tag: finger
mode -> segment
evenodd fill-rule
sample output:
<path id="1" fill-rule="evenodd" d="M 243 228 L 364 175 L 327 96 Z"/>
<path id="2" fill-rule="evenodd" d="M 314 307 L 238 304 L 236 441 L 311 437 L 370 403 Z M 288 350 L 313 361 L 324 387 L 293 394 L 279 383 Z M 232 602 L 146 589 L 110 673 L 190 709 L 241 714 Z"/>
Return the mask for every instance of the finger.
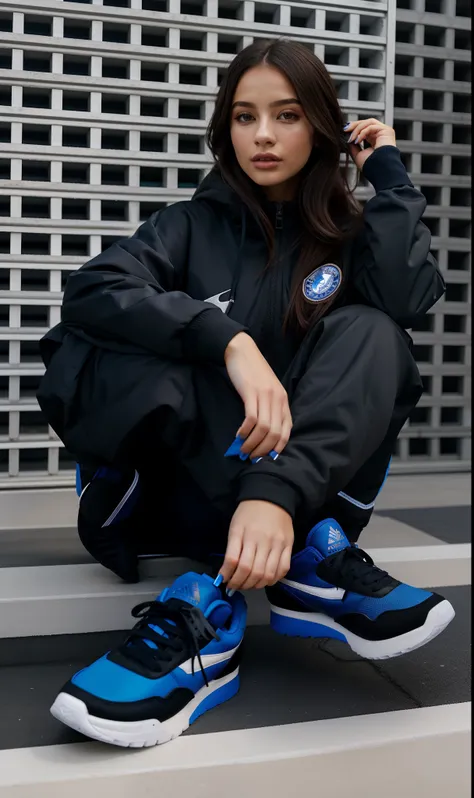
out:
<path id="1" fill-rule="evenodd" d="M 267 562 L 270 550 L 269 544 L 266 544 L 261 540 L 257 548 L 251 572 L 243 584 L 241 589 L 246 590 L 256 587 L 254 586 L 262 579 L 265 572 Z"/>
<path id="2" fill-rule="evenodd" d="M 293 424 L 292 420 L 291 415 L 285 417 L 283 422 L 280 439 L 274 446 L 273 449 L 280 455 L 283 450 L 288 442 L 290 437 Z"/>
<path id="3" fill-rule="evenodd" d="M 353 143 L 359 143 L 364 140 L 367 140 L 370 136 L 374 135 L 379 132 L 382 132 L 383 128 L 378 125 L 373 125 L 366 128 L 357 135 Z"/>
<path id="4" fill-rule="evenodd" d="M 228 583 L 234 574 L 239 562 L 242 550 L 243 531 L 239 529 L 230 527 L 229 536 L 224 561 L 219 573 L 222 574 L 224 582 Z"/>
<path id="5" fill-rule="evenodd" d="M 271 584 L 275 583 L 278 566 L 280 561 L 282 552 L 280 547 L 273 547 L 268 556 L 263 577 L 255 584 L 255 588 L 260 589 Z"/>
<path id="6" fill-rule="evenodd" d="M 242 586 L 248 577 L 252 570 L 256 552 L 256 544 L 250 542 L 244 545 L 240 556 L 236 571 L 231 578 L 228 584 L 228 588 L 235 590 L 241 589 Z"/>
<path id="7" fill-rule="evenodd" d="M 367 127 L 375 125 L 379 126 L 381 129 L 385 125 L 379 121 L 374 119 L 369 120 L 363 120 L 357 123 L 351 132 L 351 136 L 348 141 L 348 143 L 354 142 L 355 140 Z"/>
<path id="8" fill-rule="evenodd" d="M 258 446 L 251 452 L 251 459 L 267 455 L 273 450 L 281 437 L 284 418 L 284 410 L 286 406 L 279 397 L 274 397 L 271 407 L 271 418 L 270 429 L 268 433 Z"/>
<path id="9" fill-rule="evenodd" d="M 276 578 L 274 584 L 284 578 L 290 569 L 292 552 L 292 547 L 286 547 L 281 554 L 280 560 L 277 569 L 276 574 Z"/>
<path id="10" fill-rule="evenodd" d="M 268 433 L 271 427 L 271 406 L 269 394 L 260 394 L 258 397 L 257 418 L 257 422 L 253 430 L 245 441 L 241 448 L 242 453 L 249 454 L 261 443 Z"/>
<path id="11" fill-rule="evenodd" d="M 256 393 L 246 399 L 245 404 L 245 419 L 237 434 L 243 439 L 247 438 L 254 428 L 257 422 L 257 409 L 258 405 Z"/>

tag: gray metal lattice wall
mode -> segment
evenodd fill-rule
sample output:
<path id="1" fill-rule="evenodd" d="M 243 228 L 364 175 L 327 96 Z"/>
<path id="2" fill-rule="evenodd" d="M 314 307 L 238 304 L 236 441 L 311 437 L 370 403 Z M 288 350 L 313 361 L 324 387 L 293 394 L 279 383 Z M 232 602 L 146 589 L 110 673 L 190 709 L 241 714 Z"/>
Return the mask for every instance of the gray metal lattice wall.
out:
<path id="1" fill-rule="evenodd" d="M 401 437 L 396 467 L 464 466 L 467 459 L 467 358 L 468 270 L 467 207 L 452 202 L 467 196 L 466 172 L 451 174 L 470 162 L 464 141 L 455 140 L 469 125 L 467 110 L 449 106 L 467 98 L 467 83 L 455 81 L 468 61 L 467 19 L 449 5 L 450 16 L 425 14 L 422 8 L 398 10 L 398 77 L 394 88 L 395 2 L 317 0 L 287 3 L 246 0 L 102 0 L 67 2 L 60 0 L 4 0 L 0 10 L 0 450 L 0 486 L 64 485 L 72 482 L 72 462 L 40 415 L 34 397 L 42 371 L 37 341 L 59 318 L 62 289 L 69 273 L 118 238 L 132 232 L 154 209 L 190 196 L 210 166 L 203 139 L 221 73 L 234 54 L 256 37 L 285 35 L 301 40 L 326 62 L 333 75 L 348 119 L 376 116 L 392 124 L 394 98 L 400 145 L 417 184 L 431 191 L 429 213 L 439 257 L 450 284 L 447 301 L 438 307 L 424 330 L 416 332 L 417 349 L 428 392 Z M 424 73 L 425 63 L 438 62 L 446 69 L 440 79 Z M 439 110 L 422 104 L 429 91 L 443 96 Z M 441 45 L 426 38 L 437 26 L 447 36 Z M 435 126 L 442 140 L 426 140 L 426 129 Z M 371 187 L 361 188 L 360 199 L 370 197 Z"/>

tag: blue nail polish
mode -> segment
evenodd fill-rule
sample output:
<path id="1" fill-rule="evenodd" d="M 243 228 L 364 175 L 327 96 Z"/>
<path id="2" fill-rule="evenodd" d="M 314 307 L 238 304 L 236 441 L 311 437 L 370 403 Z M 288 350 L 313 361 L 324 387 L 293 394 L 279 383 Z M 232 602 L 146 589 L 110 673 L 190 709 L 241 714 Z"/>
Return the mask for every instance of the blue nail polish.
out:
<path id="1" fill-rule="evenodd" d="M 355 139 L 354 144 L 358 144 L 359 140 L 359 136 Z"/>
<path id="2" fill-rule="evenodd" d="M 230 597 L 234 596 L 235 590 L 228 588 L 226 590 L 226 594 Z"/>
<path id="3" fill-rule="evenodd" d="M 219 587 L 222 583 L 223 582 L 223 578 L 222 574 L 219 574 L 214 581 L 214 586 Z"/>
<path id="4" fill-rule="evenodd" d="M 269 456 L 272 457 L 273 460 L 276 460 L 279 456 L 279 455 L 275 450 L 271 450 L 269 453 Z"/>
<path id="5" fill-rule="evenodd" d="M 243 461 L 245 461 L 249 456 L 249 455 L 244 453 L 240 453 L 239 458 Z"/>
<path id="6" fill-rule="evenodd" d="M 351 123 L 347 123 L 344 127 L 344 130 L 347 130 L 348 127 L 350 127 Z"/>

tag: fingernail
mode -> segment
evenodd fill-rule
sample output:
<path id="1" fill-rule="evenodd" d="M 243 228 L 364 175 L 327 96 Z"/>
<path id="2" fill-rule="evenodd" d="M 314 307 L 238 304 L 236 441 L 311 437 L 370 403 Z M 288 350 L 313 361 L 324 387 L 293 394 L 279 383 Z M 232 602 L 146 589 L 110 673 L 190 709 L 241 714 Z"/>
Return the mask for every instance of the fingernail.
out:
<path id="1" fill-rule="evenodd" d="M 354 143 L 357 144 L 359 141 L 359 136 L 355 139 Z"/>
<path id="2" fill-rule="evenodd" d="M 230 597 L 234 596 L 235 590 L 228 588 L 226 590 L 226 594 Z"/>
<path id="3" fill-rule="evenodd" d="M 251 459 L 252 464 L 258 463 L 259 461 L 263 459 L 262 457 L 259 457 Z"/>
<path id="4" fill-rule="evenodd" d="M 272 457 L 273 460 L 276 460 L 279 456 L 279 455 L 275 450 L 271 450 L 269 453 L 269 456 Z"/>
<path id="5" fill-rule="evenodd" d="M 351 134 L 351 135 L 348 140 L 348 143 L 351 143 L 353 139 L 353 135 L 355 134 Z"/>
<path id="6" fill-rule="evenodd" d="M 249 455 L 245 453 L 241 453 L 239 456 L 239 458 L 243 461 L 245 461 L 248 457 Z"/>
<path id="7" fill-rule="evenodd" d="M 223 580 L 223 578 L 222 574 L 219 574 L 214 581 L 214 586 L 218 587 L 222 584 Z"/>
<path id="8" fill-rule="evenodd" d="M 348 126 L 349 128 L 352 123 L 348 123 L 344 126 L 344 130 L 347 130 Z"/>

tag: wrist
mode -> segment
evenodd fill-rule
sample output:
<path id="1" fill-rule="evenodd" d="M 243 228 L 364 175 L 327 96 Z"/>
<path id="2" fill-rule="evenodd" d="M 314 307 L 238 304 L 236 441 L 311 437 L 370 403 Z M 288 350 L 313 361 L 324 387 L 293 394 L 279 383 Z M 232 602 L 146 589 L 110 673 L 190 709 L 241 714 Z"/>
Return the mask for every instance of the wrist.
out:
<path id="1" fill-rule="evenodd" d="M 250 335 L 244 332 L 239 332 L 228 343 L 224 353 L 224 360 L 226 361 L 232 354 L 245 348 L 251 346 L 255 346 L 254 342 Z"/>

